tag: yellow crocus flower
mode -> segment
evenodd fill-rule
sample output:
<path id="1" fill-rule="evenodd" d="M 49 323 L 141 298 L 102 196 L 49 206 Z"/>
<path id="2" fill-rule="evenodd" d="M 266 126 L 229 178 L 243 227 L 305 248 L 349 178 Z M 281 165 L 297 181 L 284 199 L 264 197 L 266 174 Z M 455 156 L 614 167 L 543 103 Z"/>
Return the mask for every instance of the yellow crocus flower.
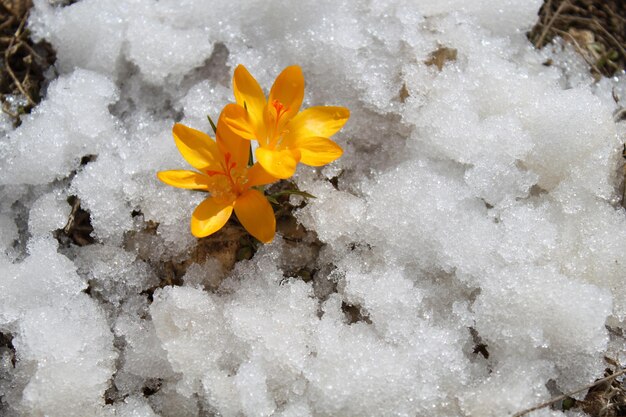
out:
<path id="1" fill-rule="evenodd" d="M 284 69 L 274 82 L 267 99 L 258 83 L 243 65 L 239 65 L 234 71 L 233 84 L 236 103 L 227 105 L 223 111 L 225 123 L 231 132 L 246 139 L 258 141 L 259 145 L 255 152 L 256 159 L 266 171 L 276 178 L 289 178 L 294 174 L 298 162 L 313 166 L 321 166 L 329 163 L 340 157 L 344 151 L 328 137 L 339 131 L 349 118 L 349 110 L 342 107 L 318 106 L 299 111 L 304 95 L 304 78 L 300 66 L 290 66 Z"/>
<path id="2" fill-rule="evenodd" d="M 222 114 L 218 123 L 216 142 L 209 135 L 181 124 L 175 124 L 173 131 L 174 140 L 182 156 L 197 171 L 183 170 L 160 171 L 157 175 L 160 180 L 175 187 L 209 192 L 210 196 L 200 203 L 194 211 L 191 220 L 191 233 L 197 237 L 204 237 L 213 234 L 222 228 L 229 219 L 233 211 L 242 225 L 252 236 L 265 243 L 271 242 L 275 234 L 276 223 L 273 209 L 264 195 L 254 187 L 275 182 L 277 179 L 269 175 L 258 163 L 248 168 L 248 160 L 251 143 L 227 131 L 224 137 L 218 133 L 225 131 Z"/>

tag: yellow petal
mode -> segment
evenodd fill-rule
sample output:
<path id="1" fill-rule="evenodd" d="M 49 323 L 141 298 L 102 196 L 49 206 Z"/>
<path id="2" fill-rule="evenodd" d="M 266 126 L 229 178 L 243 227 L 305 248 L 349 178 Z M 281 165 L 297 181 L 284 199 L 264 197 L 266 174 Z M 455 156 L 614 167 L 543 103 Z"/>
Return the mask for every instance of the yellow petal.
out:
<path id="1" fill-rule="evenodd" d="M 286 142 L 299 137 L 330 137 L 343 127 L 350 115 L 348 108 L 327 106 L 318 106 L 305 109 L 296 115 L 289 123 L 287 127 L 288 132 L 285 138 Z"/>
<path id="2" fill-rule="evenodd" d="M 218 121 L 217 131 L 221 135 L 227 134 L 230 132 L 245 139 L 256 139 L 257 135 L 256 134 L 255 127 L 252 123 L 246 110 L 242 107 L 236 104 L 230 103 L 224 107 Z M 223 129 L 220 125 L 220 121 L 222 123 Z M 227 132 L 222 130 L 227 130 Z"/>
<path id="3" fill-rule="evenodd" d="M 268 243 L 272 241 L 275 234 L 276 222 L 273 210 L 270 204 L 264 196 L 258 191 L 253 189 L 249 189 L 237 198 L 234 208 L 237 217 L 242 225 L 250 234 L 263 243 Z"/>
<path id="4" fill-rule="evenodd" d="M 272 183 L 278 181 L 278 179 L 272 176 L 264 170 L 262 166 L 257 162 L 248 170 L 248 183 L 246 184 L 248 187 L 252 187 L 260 185 L 264 185 Z"/>
<path id="5" fill-rule="evenodd" d="M 199 190 L 208 190 L 208 186 L 210 185 L 211 181 L 210 177 L 193 171 L 183 170 L 171 170 L 169 171 L 161 171 L 157 173 L 157 177 L 163 182 L 169 185 L 180 188 Z"/>
<path id="6" fill-rule="evenodd" d="M 217 136 L 216 141 L 220 150 L 224 155 L 229 154 L 231 155 L 231 161 L 235 162 L 237 167 L 240 168 L 246 167 L 248 162 L 251 143 L 250 141 L 243 138 L 236 132 L 231 129 L 228 120 L 228 112 L 234 111 L 239 112 L 235 108 L 240 108 L 243 112 L 243 117 L 247 118 L 245 111 L 235 104 L 228 104 L 223 110 L 219 118 L 217 128 Z M 227 110 L 228 107 L 232 110 Z"/>
<path id="7" fill-rule="evenodd" d="M 259 84 L 243 65 L 238 65 L 234 72 L 233 83 L 233 88 L 236 101 L 239 106 L 247 108 L 253 123 L 254 124 L 262 123 L 263 112 L 266 102 L 265 96 Z"/>
<path id="8" fill-rule="evenodd" d="M 193 212 L 191 220 L 191 230 L 193 235 L 197 237 L 203 237 L 211 235 L 221 229 L 231 216 L 233 209 L 233 202 L 231 201 L 209 197 L 199 204 Z"/>
<path id="9" fill-rule="evenodd" d="M 220 165 L 221 155 L 215 142 L 206 134 L 200 131 L 188 127 L 181 124 L 175 124 L 173 128 L 173 135 L 177 146 L 180 152 L 187 162 L 195 168 L 201 171 L 208 170 L 215 170 L 220 169 Z"/>
<path id="10" fill-rule="evenodd" d="M 288 120 L 297 114 L 302 103 L 304 95 L 304 77 L 300 66 L 289 66 L 283 70 L 276 79 L 271 89 L 268 102 L 268 106 L 274 106 L 276 101 L 285 107 L 284 116 L 284 120 Z"/>
<path id="11" fill-rule="evenodd" d="M 316 166 L 321 166 L 329 163 L 337 159 L 342 155 L 343 151 L 336 143 L 329 139 L 324 137 L 308 137 L 306 138 L 298 138 L 293 142 L 293 146 L 299 150 L 301 155 L 300 162 L 307 165 Z"/>
<path id="12" fill-rule="evenodd" d="M 256 149 L 255 155 L 259 164 L 262 166 L 265 171 L 276 178 L 285 179 L 291 177 L 295 172 L 297 163 L 300 159 L 300 153 L 297 149 L 275 150 L 260 147 Z"/>

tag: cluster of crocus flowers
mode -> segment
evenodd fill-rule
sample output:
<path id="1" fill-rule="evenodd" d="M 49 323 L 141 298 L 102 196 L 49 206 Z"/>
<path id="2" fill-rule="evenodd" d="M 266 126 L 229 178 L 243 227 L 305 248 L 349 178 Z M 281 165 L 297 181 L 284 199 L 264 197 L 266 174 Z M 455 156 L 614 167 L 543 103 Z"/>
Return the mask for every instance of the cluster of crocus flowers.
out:
<path id="1" fill-rule="evenodd" d="M 277 77 L 267 99 L 258 83 L 241 64 L 235 70 L 233 85 L 236 103 L 226 105 L 219 117 L 214 140 L 207 134 L 180 124 L 174 125 L 173 134 L 176 144 L 184 159 L 198 171 L 182 170 L 161 171 L 157 175 L 160 180 L 172 186 L 208 192 L 209 196 L 193 211 L 191 222 L 191 233 L 198 238 L 213 234 L 223 227 L 234 211 L 240 223 L 252 236 L 265 243 L 271 242 L 275 234 L 276 223 L 272 207 L 262 191 L 262 186 L 293 176 L 298 163 L 314 166 L 320 166 L 330 163 L 341 156 L 343 150 L 329 138 L 343 126 L 349 117 L 348 108 L 325 106 L 312 107 L 300 112 L 304 94 L 304 77 L 299 66 L 289 66 Z M 257 162 L 253 164 L 250 157 L 251 141 L 258 141 L 258 146 L 254 154 Z"/>

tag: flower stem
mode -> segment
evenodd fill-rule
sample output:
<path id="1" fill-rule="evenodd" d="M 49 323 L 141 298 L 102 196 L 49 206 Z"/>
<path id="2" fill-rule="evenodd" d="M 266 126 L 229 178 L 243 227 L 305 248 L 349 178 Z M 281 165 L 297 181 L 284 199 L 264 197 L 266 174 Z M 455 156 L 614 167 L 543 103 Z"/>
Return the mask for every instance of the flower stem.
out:
<path id="1" fill-rule="evenodd" d="M 215 124 L 209 115 L 207 115 L 207 117 L 214 133 L 216 136 L 217 129 Z"/>

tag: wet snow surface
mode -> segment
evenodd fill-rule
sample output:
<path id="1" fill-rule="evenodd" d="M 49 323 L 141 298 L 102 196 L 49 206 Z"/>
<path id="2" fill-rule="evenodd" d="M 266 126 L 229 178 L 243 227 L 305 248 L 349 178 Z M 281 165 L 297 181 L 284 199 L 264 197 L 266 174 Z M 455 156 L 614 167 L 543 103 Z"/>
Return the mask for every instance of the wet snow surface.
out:
<path id="1" fill-rule="evenodd" d="M 541 2 L 524 0 L 497 2 L 451 0 L 338 2 L 143 0 L 122 2 L 86 0 L 64 7 L 37 0 L 28 25 L 36 38 L 46 38 L 57 51 L 58 60 L 43 102 L 14 130 L 2 115 L 0 149 L 0 414 L 8 416 L 476 416 L 505 416 L 553 396 L 546 384 L 565 391 L 588 383 L 603 374 L 603 356 L 623 352 L 623 340 L 610 341 L 606 325 L 620 329 L 626 316 L 625 265 L 626 221 L 620 204 L 622 124 L 612 121 L 616 97 L 626 96 L 623 79 L 606 79 L 595 85 L 571 47 L 536 52 L 525 38 Z M 198 242 L 189 233 L 189 216 L 203 194 L 168 187 L 156 181 L 156 170 L 185 168 L 170 133 L 175 121 L 209 132 L 208 114 L 216 118 L 221 107 L 233 100 L 229 77 L 237 64 L 244 64 L 266 89 L 285 65 L 300 64 L 307 80 L 305 105 L 340 105 L 351 109 L 350 122 L 334 138 L 346 150 L 342 159 L 322 169 L 301 166 L 294 180 L 301 189 L 318 196 L 294 214 L 311 233 L 297 244 L 280 237 L 229 272 L 210 254 L 191 263 L 178 285 L 158 285 L 163 276 L 158 266 L 187 259 Z M 71 213 L 68 196 L 77 196 L 90 216 L 95 243 L 80 247 L 55 239 Z M 441 67 L 426 64 L 434 50 L 457 49 Z M 313 272 L 311 281 L 294 276 L 303 268 Z M 563 413 L 543 409 L 534 416 L 559 416 Z"/>

